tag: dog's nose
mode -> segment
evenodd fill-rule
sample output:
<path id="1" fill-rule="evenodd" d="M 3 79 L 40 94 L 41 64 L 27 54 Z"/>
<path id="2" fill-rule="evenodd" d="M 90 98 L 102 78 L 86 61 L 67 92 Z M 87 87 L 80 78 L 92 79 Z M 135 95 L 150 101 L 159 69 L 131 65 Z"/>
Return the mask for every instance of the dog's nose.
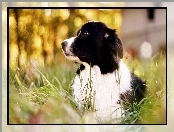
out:
<path id="1" fill-rule="evenodd" d="M 66 45 L 67 47 L 68 42 L 66 41 L 64 41 L 60 44 L 62 45 L 62 49 L 65 49 Z"/>

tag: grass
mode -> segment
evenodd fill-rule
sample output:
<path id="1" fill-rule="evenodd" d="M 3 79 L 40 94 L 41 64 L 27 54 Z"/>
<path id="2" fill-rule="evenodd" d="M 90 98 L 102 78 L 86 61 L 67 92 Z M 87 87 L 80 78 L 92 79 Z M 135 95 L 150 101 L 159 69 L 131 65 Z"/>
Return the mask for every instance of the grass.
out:
<path id="1" fill-rule="evenodd" d="M 92 118 L 92 114 L 88 111 L 83 114 L 83 112 L 78 110 L 77 105 L 72 96 L 71 83 L 76 71 L 77 66 L 71 62 L 65 59 L 60 59 L 56 65 L 50 66 L 40 67 L 38 68 L 33 65 L 27 66 L 27 68 L 15 69 L 10 68 L 9 84 L 10 82 L 9 93 L 9 124 L 37 124 L 39 123 L 44 124 L 76 124 L 95 123 Z M 159 53 L 151 59 L 142 61 L 136 59 L 129 62 L 129 60 L 125 60 L 125 61 L 130 69 L 133 72 L 144 80 L 146 80 L 147 86 L 147 94 L 146 98 L 139 103 L 135 103 L 131 106 L 132 112 L 126 116 L 121 118 L 121 123 L 126 124 L 166 124 L 166 111 L 165 107 L 166 91 L 166 63 L 165 54 Z"/>

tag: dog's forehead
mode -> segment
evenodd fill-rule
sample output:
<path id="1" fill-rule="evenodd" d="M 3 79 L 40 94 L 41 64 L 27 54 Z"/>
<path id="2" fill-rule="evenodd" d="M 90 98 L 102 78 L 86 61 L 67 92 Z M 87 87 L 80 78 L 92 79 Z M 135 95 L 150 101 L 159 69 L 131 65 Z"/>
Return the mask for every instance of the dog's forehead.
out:
<path id="1" fill-rule="evenodd" d="M 104 23 L 96 21 L 90 21 L 86 23 L 82 26 L 82 29 L 90 30 L 91 29 L 99 29 L 97 30 L 101 29 L 105 29 L 103 28 L 107 27 Z"/>

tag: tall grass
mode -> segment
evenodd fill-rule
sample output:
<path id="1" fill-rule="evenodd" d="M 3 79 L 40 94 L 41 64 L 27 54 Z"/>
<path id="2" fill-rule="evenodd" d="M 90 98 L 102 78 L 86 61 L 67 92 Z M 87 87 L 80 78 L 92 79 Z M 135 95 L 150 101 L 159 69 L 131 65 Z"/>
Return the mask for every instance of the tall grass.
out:
<path id="1" fill-rule="evenodd" d="M 77 66 L 71 62 L 70 62 L 65 59 L 57 61 L 56 65 L 51 66 L 39 67 L 39 68 L 32 65 L 20 69 L 18 68 L 14 69 L 10 68 L 10 73 L 9 80 L 10 84 L 9 91 L 9 124 L 35 124 L 39 123 L 44 124 L 74 124 L 93 123 L 97 123 L 93 120 L 91 112 L 87 112 L 83 114 L 79 110 L 75 101 L 72 95 L 72 91 L 71 87 L 72 83 L 72 79 L 74 78 Z M 147 94 L 146 98 L 139 103 L 134 103 L 131 107 L 132 112 L 126 116 L 121 118 L 121 123 L 126 124 L 166 124 L 165 102 L 166 98 L 166 63 L 165 54 L 160 53 L 155 56 L 149 60 L 131 60 L 131 64 L 129 60 L 125 60 L 125 61 L 130 69 L 133 72 L 144 80 L 146 80 L 147 88 Z"/>

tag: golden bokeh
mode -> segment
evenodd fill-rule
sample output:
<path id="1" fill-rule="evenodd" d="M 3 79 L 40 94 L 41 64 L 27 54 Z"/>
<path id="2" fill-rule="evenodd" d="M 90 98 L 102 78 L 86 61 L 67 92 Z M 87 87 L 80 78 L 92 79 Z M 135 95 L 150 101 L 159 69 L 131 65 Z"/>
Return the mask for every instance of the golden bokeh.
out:
<path id="1" fill-rule="evenodd" d="M 59 54 L 61 50 L 61 42 L 66 38 L 75 36 L 77 31 L 82 25 L 88 21 L 92 20 L 97 21 L 101 21 L 105 23 L 110 27 L 116 29 L 118 34 L 120 33 L 120 29 L 122 20 L 121 14 L 121 10 L 115 9 L 70 9 L 65 9 L 10 9 L 9 18 L 9 29 L 10 37 L 9 35 L 10 49 L 10 67 L 22 67 L 33 60 L 40 62 L 42 64 L 46 64 L 51 65 L 57 63 L 54 58 L 59 58 L 63 56 Z M 47 1 L 46 3 L 41 3 L 46 6 L 48 5 Z M 17 3 L 21 5 L 23 3 Z"/>

